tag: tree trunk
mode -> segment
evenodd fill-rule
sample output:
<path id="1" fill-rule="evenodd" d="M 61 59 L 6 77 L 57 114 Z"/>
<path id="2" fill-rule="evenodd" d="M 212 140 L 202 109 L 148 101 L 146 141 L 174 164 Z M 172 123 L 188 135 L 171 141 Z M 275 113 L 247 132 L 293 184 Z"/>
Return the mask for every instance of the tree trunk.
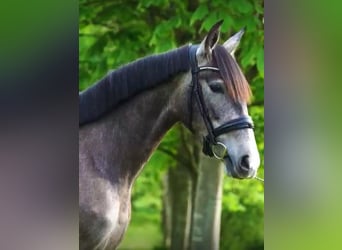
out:
<path id="1" fill-rule="evenodd" d="M 182 127 L 179 127 L 180 135 L 181 139 L 176 156 L 177 164 L 175 167 L 169 169 L 164 182 L 163 213 L 164 246 L 168 249 L 175 250 L 188 250 L 190 247 L 190 231 L 191 227 L 194 187 L 194 185 L 197 174 L 194 168 L 198 166 L 198 157 L 194 157 L 199 154 L 193 151 L 198 151 L 192 135 Z"/>
<path id="2" fill-rule="evenodd" d="M 167 248 L 173 250 L 215 250 L 219 249 L 221 208 L 223 169 L 219 161 L 207 157 L 201 154 L 201 146 L 190 133 L 181 128 L 181 143 L 178 150 L 177 157 L 177 166 L 174 168 L 170 168 L 165 180 L 165 191 L 163 205 L 164 243 Z"/>
<path id="3" fill-rule="evenodd" d="M 165 179 L 166 192 L 164 193 L 163 208 L 163 215 L 164 245 L 167 249 L 176 250 L 188 250 L 190 241 L 190 232 L 192 213 L 192 189 L 191 178 L 188 171 L 181 164 L 177 164 L 177 167 L 169 169 Z"/>
<path id="4" fill-rule="evenodd" d="M 191 194 L 191 179 L 188 171 L 184 167 L 180 166 L 176 168 L 170 169 L 170 187 L 172 190 L 172 224 L 171 241 L 170 250 L 184 250 L 189 248 L 190 227 L 191 223 L 191 213 L 192 209 Z"/>
<path id="5" fill-rule="evenodd" d="M 205 156 L 201 156 L 201 160 L 196 190 L 196 194 L 193 212 L 191 236 L 191 249 L 194 250 L 219 250 L 220 227 L 221 211 L 222 193 L 223 169 L 219 161 L 211 159 Z"/>

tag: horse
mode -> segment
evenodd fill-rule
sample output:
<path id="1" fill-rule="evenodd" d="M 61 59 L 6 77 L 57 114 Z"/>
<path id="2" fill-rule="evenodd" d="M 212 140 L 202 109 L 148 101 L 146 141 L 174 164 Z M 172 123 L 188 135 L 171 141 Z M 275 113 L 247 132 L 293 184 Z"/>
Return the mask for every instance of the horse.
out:
<path id="1" fill-rule="evenodd" d="M 234 57 L 234 53 L 244 32 L 242 29 L 221 45 L 218 44 L 222 21 L 213 25 L 201 43 L 196 45 L 189 44 L 167 52 L 139 59 L 110 72 L 94 85 L 79 94 L 79 237 L 80 249 L 84 250 L 105 249 L 103 250 L 116 249 L 120 243 L 129 224 L 131 211 L 131 192 L 134 182 L 152 153 L 157 147 L 165 133 L 177 122 L 181 123 L 196 135 L 203 138 L 203 153 L 210 157 L 215 157 L 223 161 L 227 174 L 234 178 L 244 179 L 256 177 L 260 161 L 253 129 L 253 122 L 248 113 L 247 105 L 252 95 L 249 85 Z"/>

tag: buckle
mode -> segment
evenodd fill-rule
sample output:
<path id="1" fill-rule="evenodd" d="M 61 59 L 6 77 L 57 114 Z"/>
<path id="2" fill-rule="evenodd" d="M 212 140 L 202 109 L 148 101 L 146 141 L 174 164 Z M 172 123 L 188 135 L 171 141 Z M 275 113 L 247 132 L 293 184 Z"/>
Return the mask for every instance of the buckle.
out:
<path id="1" fill-rule="evenodd" d="M 217 144 L 212 144 L 211 146 L 211 150 L 214 157 L 220 160 L 221 160 L 227 156 L 228 152 L 227 148 L 223 143 L 219 142 L 215 143 Z"/>

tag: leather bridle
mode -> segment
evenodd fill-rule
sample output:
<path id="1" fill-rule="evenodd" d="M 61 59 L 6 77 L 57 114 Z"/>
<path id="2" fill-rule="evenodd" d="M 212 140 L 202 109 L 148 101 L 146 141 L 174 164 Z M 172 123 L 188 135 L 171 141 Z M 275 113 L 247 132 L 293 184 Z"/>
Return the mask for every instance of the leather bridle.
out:
<path id="1" fill-rule="evenodd" d="M 196 55 L 196 52 L 199 46 L 197 45 L 190 45 L 189 52 L 191 68 L 192 77 L 191 90 L 189 101 L 190 119 L 190 126 L 192 131 L 192 116 L 193 98 L 195 97 L 196 102 L 205 125 L 207 129 L 208 134 L 203 137 L 203 153 L 211 157 L 215 157 L 218 159 L 222 159 L 228 156 L 228 151 L 226 146 L 221 142 L 217 141 L 217 137 L 223 134 L 231 132 L 235 130 L 246 129 L 253 129 L 254 127 L 251 117 L 247 116 L 242 116 L 236 119 L 227 122 L 216 128 L 212 124 L 207 107 L 204 101 L 202 89 L 199 83 L 199 77 L 198 75 L 200 71 L 208 70 L 213 71 L 219 72 L 219 69 L 215 67 L 207 66 L 198 67 Z"/>

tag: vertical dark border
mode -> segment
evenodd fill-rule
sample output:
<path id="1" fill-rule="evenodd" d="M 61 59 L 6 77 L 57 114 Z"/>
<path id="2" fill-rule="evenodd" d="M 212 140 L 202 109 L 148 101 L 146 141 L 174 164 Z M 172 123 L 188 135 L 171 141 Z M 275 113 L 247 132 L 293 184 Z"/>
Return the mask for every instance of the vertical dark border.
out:
<path id="1" fill-rule="evenodd" d="M 10 3 L 2 3 L 0 9 L 10 11 L 1 13 L 0 21 L 6 26 L 0 46 L 0 153 L 0 249 L 78 249 L 78 1 L 64 1 L 30 2 L 22 1 Z"/>
<path id="2" fill-rule="evenodd" d="M 341 49 L 342 33 L 340 18 L 341 4 L 337 2 L 303 1 L 270 1 L 265 1 L 265 192 L 265 249 L 342 249 L 341 229 L 342 212 L 341 152 L 342 143 L 341 130 L 342 125 L 341 112 Z"/>

